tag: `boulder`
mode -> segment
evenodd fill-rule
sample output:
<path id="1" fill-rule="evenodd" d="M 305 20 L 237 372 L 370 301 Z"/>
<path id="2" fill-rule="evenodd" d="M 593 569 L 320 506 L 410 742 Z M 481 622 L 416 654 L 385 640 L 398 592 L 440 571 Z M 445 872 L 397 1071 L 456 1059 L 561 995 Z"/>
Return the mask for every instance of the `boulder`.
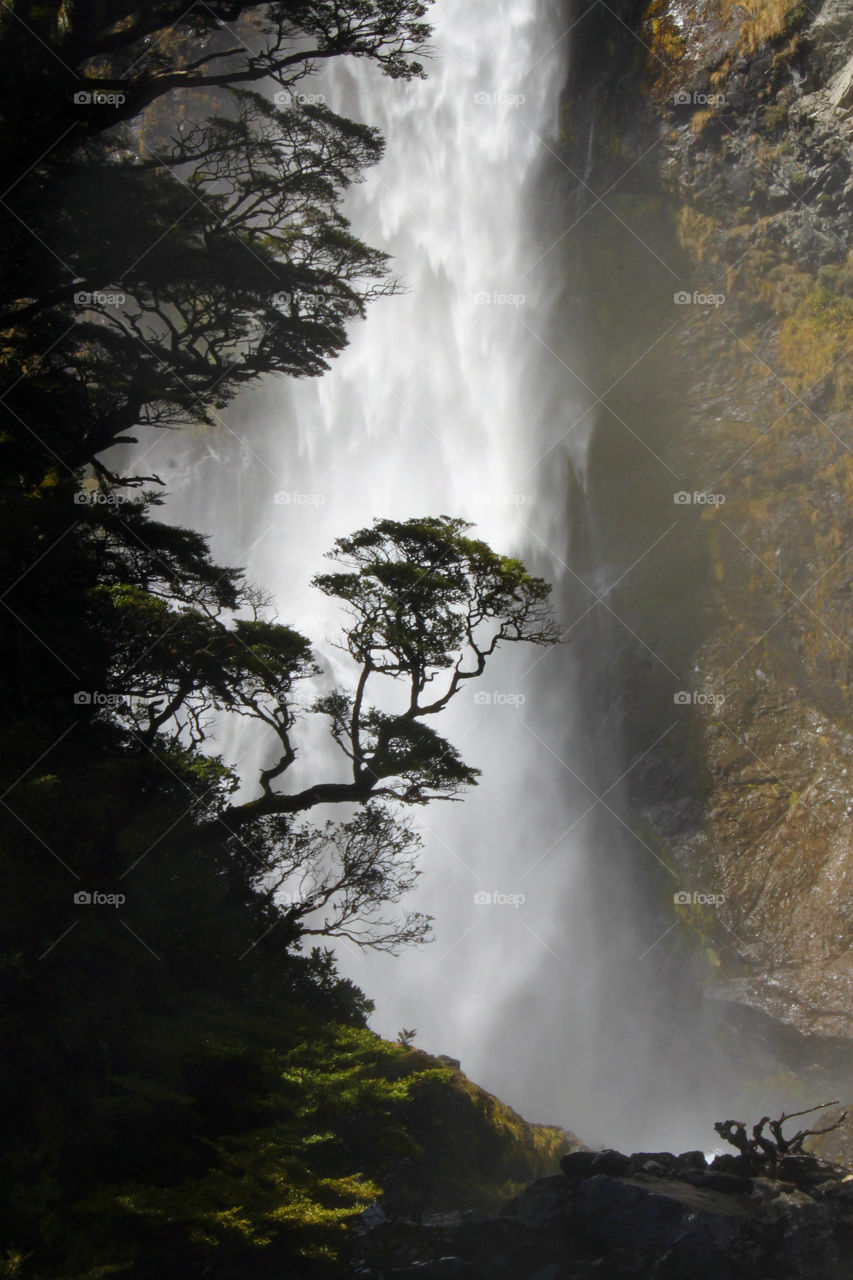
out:
<path id="1" fill-rule="evenodd" d="M 584 1181 L 575 1193 L 575 1222 L 590 1236 L 605 1248 L 622 1247 L 647 1255 L 661 1254 L 671 1247 L 682 1231 L 683 1206 L 669 1198 L 652 1194 L 642 1186 L 603 1176 L 596 1176 Z"/>
<path id="2" fill-rule="evenodd" d="M 676 1158 L 676 1164 L 679 1169 L 703 1169 L 707 1168 L 707 1162 L 704 1152 L 700 1150 L 693 1150 L 681 1153 Z"/>
<path id="3" fill-rule="evenodd" d="M 474 1265 L 452 1256 L 448 1256 L 428 1262 L 416 1262 L 406 1267 L 393 1269 L 386 1274 L 396 1280 L 479 1280 L 481 1272 Z"/>
<path id="4" fill-rule="evenodd" d="M 636 1152 L 631 1155 L 627 1172 L 639 1172 L 644 1170 L 648 1172 L 667 1172 L 675 1169 L 678 1159 L 669 1152 Z M 646 1168 L 651 1164 L 657 1167 L 652 1170 Z"/>
<path id="5" fill-rule="evenodd" d="M 550 1232 L 531 1230 L 521 1221 L 508 1215 L 478 1221 L 472 1220 L 463 1223 L 453 1236 L 452 1245 L 455 1255 L 478 1268 L 477 1274 L 497 1280 L 514 1280 L 519 1274 L 523 1276 L 553 1262 L 555 1255 L 553 1239 Z"/>
<path id="6" fill-rule="evenodd" d="M 598 1153 L 588 1150 L 580 1150 L 566 1153 L 560 1160 L 560 1166 L 565 1176 L 572 1179 L 583 1178 L 591 1175 L 593 1161 Z"/>
<path id="7" fill-rule="evenodd" d="M 720 1278 L 739 1273 L 731 1259 L 738 1257 L 760 1226 L 760 1211 L 745 1194 L 738 1196 L 709 1188 L 694 1187 L 677 1178 L 661 1178 L 639 1175 L 620 1179 L 594 1177 L 579 1183 L 574 1194 L 573 1225 L 594 1245 L 608 1253 L 615 1248 L 629 1249 L 645 1258 L 644 1280 L 652 1265 L 665 1260 L 673 1276 L 689 1275 L 691 1266 L 696 1277 Z"/>
<path id="8" fill-rule="evenodd" d="M 678 1173 L 679 1180 L 694 1186 L 730 1194 L 750 1195 L 753 1189 L 753 1183 L 751 1179 L 738 1174 L 723 1172 L 715 1170 L 701 1170 L 689 1169 Z"/>
<path id="9" fill-rule="evenodd" d="M 628 1172 L 633 1158 L 612 1149 L 605 1149 L 601 1151 L 575 1151 L 563 1156 L 560 1162 L 561 1168 L 566 1176 L 573 1179 L 584 1178 L 597 1175 L 618 1176 Z"/>
<path id="10" fill-rule="evenodd" d="M 787 1171 L 800 1179 L 822 1178 L 818 1186 L 777 1177 L 778 1170 L 748 1178 L 738 1156 L 731 1167 L 707 1166 L 702 1153 L 639 1152 L 629 1157 L 611 1150 L 573 1152 L 562 1161 L 569 1171 L 535 1181 L 504 1205 L 498 1217 L 449 1214 L 422 1216 L 419 1228 L 407 1222 L 406 1257 L 389 1266 L 389 1248 L 395 1247 L 393 1234 L 379 1241 L 370 1261 L 357 1272 L 377 1280 L 571 1280 L 795 1280 L 849 1280 L 849 1243 L 853 1229 L 853 1175 L 810 1157 L 785 1157 Z M 632 1172 L 615 1175 L 597 1173 L 595 1163 L 623 1169 L 630 1165 Z M 362 1238 L 367 1251 L 390 1223 Z M 663 1176 L 646 1172 L 650 1166 L 668 1169 Z M 413 1240 L 411 1232 L 428 1228 L 423 1236 Z"/>
<path id="11" fill-rule="evenodd" d="M 591 1167 L 593 1175 L 602 1175 L 617 1177 L 628 1172 L 631 1161 L 630 1157 L 618 1151 L 611 1149 L 606 1149 L 595 1154 Z"/>
<path id="12" fill-rule="evenodd" d="M 501 1216 L 512 1218 L 533 1230 L 541 1231 L 558 1230 L 565 1226 L 570 1193 L 565 1176 L 557 1175 L 535 1181 L 502 1207 Z"/>
<path id="13" fill-rule="evenodd" d="M 714 1171 L 737 1174 L 743 1175 L 745 1167 L 745 1162 L 742 1156 L 724 1153 L 716 1156 L 711 1163 L 710 1169 Z"/>

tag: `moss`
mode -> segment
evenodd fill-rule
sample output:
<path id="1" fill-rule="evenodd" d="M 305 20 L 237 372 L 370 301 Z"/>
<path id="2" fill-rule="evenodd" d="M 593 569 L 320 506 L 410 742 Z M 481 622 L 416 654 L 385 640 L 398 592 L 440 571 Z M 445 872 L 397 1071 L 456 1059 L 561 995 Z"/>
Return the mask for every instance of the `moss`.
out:
<path id="1" fill-rule="evenodd" d="M 762 46 L 790 38 L 805 22 L 809 15 L 806 4 L 799 0 L 755 0 L 723 0 L 719 8 L 723 21 L 731 21 L 741 17 L 739 51 L 750 56 L 755 54 Z"/>
<path id="2" fill-rule="evenodd" d="M 386 1182 L 384 1202 L 398 1212 L 413 1214 L 421 1210 L 444 1211 L 459 1207 L 486 1211 L 496 1209 L 504 1199 L 515 1194 L 533 1178 L 554 1172 L 560 1156 L 572 1146 L 571 1137 L 558 1127 L 529 1124 L 505 1104 L 456 1071 L 422 1073 L 401 1111 L 410 1134 L 415 1138 L 419 1154 L 406 1162 L 405 1175 L 396 1175 Z M 413 1050 L 415 1061 L 433 1063 L 426 1055 Z"/>
<path id="3" fill-rule="evenodd" d="M 736 293 L 742 304 L 758 303 L 775 317 L 778 327 L 776 359 L 772 361 L 789 391 L 798 394 L 814 387 L 828 376 L 832 384 L 825 389 L 823 409 L 846 408 L 853 393 L 853 372 L 846 357 L 853 343 L 853 257 L 842 263 L 822 267 L 816 277 L 795 263 L 777 260 L 777 250 L 762 247 L 747 254 L 729 284 L 730 292 Z M 698 258 L 700 246 L 687 238 L 687 245 Z M 747 336 L 745 340 L 753 347 L 758 340 Z M 784 396 L 779 408 L 790 406 Z"/>
<path id="4" fill-rule="evenodd" d="M 653 0 L 646 13 L 644 27 L 646 38 L 653 53 L 659 58 L 674 64 L 685 56 L 686 46 L 678 27 L 667 10 L 667 0 Z"/>
<path id="5" fill-rule="evenodd" d="M 717 114 L 716 109 L 706 109 L 694 113 L 691 120 L 691 130 L 696 137 L 700 136 Z"/>
<path id="6" fill-rule="evenodd" d="M 788 108 L 783 104 L 776 104 L 764 109 L 763 116 L 763 122 L 765 127 L 768 132 L 772 132 L 786 124 L 788 120 Z"/>
<path id="7" fill-rule="evenodd" d="M 680 245 L 700 263 L 712 260 L 711 249 L 714 235 L 719 229 L 719 223 L 711 216 L 702 212 L 693 205 L 684 204 L 678 211 L 676 227 Z"/>
<path id="8" fill-rule="evenodd" d="M 679 27 L 669 12 L 669 0 L 653 0 L 646 9 L 642 20 L 639 35 L 648 53 L 646 59 L 646 72 L 653 95 L 659 98 L 668 97 L 678 85 L 678 67 L 688 51 Z"/>
<path id="9" fill-rule="evenodd" d="M 782 320 L 779 338 L 779 351 L 784 364 L 787 385 L 797 393 L 812 387 L 831 373 L 834 385 L 833 400 L 847 405 L 853 392 L 853 373 L 844 358 L 853 344 L 853 299 L 819 282 L 791 313 Z"/>

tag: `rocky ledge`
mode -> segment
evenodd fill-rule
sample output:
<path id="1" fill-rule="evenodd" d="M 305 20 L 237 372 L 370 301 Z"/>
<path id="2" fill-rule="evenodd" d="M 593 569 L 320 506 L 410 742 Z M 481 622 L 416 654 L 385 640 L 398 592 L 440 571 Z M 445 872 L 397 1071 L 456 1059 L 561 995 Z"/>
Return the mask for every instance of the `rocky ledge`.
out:
<path id="1" fill-rule="evenodd" d="M 365 1224 L 363 1254 L 355 1273 L 376 1280 L 581 1280 L 813 1280 L 849 1280 L 853 1245 L 853 1172 L 808 1155 L 786 1156 L 755 1173 L 755 1165 L 741 1156 L 719 1155 L 709 1165 L 702 1151 L 623 1154 L 613 1150 L 579 1150 L 562 1157 L 562 1173 L 535 1181 L 491 1217 L 455 1213 L 425 1217 L 422 1222 L 369 1218 Z"/>

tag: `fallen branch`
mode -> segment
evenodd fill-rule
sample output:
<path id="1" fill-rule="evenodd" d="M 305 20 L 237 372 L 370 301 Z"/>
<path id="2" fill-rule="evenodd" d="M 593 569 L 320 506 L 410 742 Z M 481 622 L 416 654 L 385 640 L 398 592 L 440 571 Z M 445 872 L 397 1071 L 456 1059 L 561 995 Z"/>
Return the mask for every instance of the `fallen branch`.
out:
<path id="1" fill-rule="evenodd" d="M 823 1127 L 802 1129 L 787 1139 L 783 1132 L 783 1126 L 787 1121 L 838 1105 L 838 1099 L 792 1113 L 782 1113 L 776 1120 L 764 1115 L 752 1128 L 752 1137 L 748 1136 L 746 1126 L 743 1122 L 730 1120 L 715 1123 L 714 1130 L 726 1141 L 737 1149 L 744 1161 L 752 1165 L 777 1162 L 782 1156 L 802 1154 L 805 1138 L 826 1134 L 839 1128 L 847 1118 L 848 1112 L 844 1109 L 834 1122 Z M 765 1128 L 769 1128 L 772 1138 L 765 1133 Z"/>

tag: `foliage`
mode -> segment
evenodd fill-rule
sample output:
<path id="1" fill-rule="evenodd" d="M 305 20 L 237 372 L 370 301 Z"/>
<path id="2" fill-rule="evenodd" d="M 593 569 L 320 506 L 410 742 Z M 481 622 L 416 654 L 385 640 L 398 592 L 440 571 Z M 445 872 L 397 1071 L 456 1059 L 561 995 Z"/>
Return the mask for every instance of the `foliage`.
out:
<path id="1" fill-rule="evenodd" d="M 387 278 L 387 256 L 354 238 L 339 207 L 343 191 L 381 156 L 382 144 L 375 130 L 341 119 L 320 105 L 279 109 L 257 94 L 239 93 L 224 114 L 193 126 L 164 152 L 140 158 L 133 146 L 102 141 L 26 176 L 14 194 L 27 211 L 26 222 L 7 210 L 0 311 L 7 331 L 1 361 L 8 465 L 39 482 L 58 460 L 67 474 L 88 462 L 109 478 L 100 454 L 131 431 L 213 421 L 238 391 L 267 373 L 315 377 L 346 344 L 346 323 L 363 315 L 367 301 L 396 287 Z"/>
<path id="2" fill-rule="evenodd" d="M 256 857 L 251 871 L 253 882 L 271 905 L 282 910 L 286 930 L 298 932 L 299 937 L 342 937 L 360 946 L 396 954 L 402 947 L 430 940 L 430 917 L 418 912 L 405 912 L 402 920 L 385 914 L 386 906 L 399 903 L 414 887 L 420 873 L 416 864 L 421 840 L 411 827 L 375 804 L 368 804 L 349 821 L 337 826 L 331 820 L 320 827 L 293 824 L 282 838 L 280 831 L 263 820 L 252 844 Z"/>
<path id="3" fill-rule="evenodd" d="M 426 21 L 431 0 L 280 0 L 270 3 L 217 0 L 189 7 L 167 0 L 141 6 L 122 0 L 82 0 L 72 6 L 54 3 L 24 6 L 25 16 L 6 5 L 0 17 L 0 67 L 5 85 L 15 78 L 21 93 L 11 95 L 4 127 L 13 157 L 23 168 L 56 144 L 65 128 L 89 138 L 137 116 L 155 102 L 191 96 L 202 99 L 218 89 L 274 82 L 282 95 L 295 97 L 300 83 L 337 57 L 368 59 L 386 75 L 404 80 L 424 74 L 421 59 L 427 52 L 430 29 Z M 97 92 L 114 96 L 99 104 Z"/>
<path id="4" fill-rule="evenodd" d="M 736 7 L 740 11 L 737 16 L 741 18 L 741 46 L 746 54 L 753 55 L 764 45 L 791 36 L 809 17 L 808 7 L 799 0 L 739 0 Z M 732 15 L 735 6 L 731 0 L 724 0 L 722 8 L 726 17 Z"/>
<path id="5" fill-rule="evenodd" d="M 814 387 L 822 378 L 827 380 L 823 402 L 846 405 L 853 387 L 847 355 L 853 335 L 853 291 L 851 287 L 851 264 L 845 261 L 834 265 L 826 265 L 819 270 L 817 280 L 799 269 L 782 266 L 773 271 L 764 292 L 780 320 L 779 350 L 786 372 L 786 382 L 796 394 Z"/>
<path id="6" fill-rule="evenodd" d="M 372 527 L 338 540 L 330 555 L 344 570 L 316 577 L 315 586 L 344 604 L 348 621 L 343 647 L 358 668 L 354 691 L 334 690 L 316 704 L 330 719 L 332 737 L 350 763 L 352 782 L 316 784 L 294 795 L 274 791 L 269 783 L 289 768 L 295 754 L 286 726 L 278 732 L 283 751 L 277 764 L 261 778 L 261 798 L 233 808 L 227 816 L 241 822 L 261 814 L 294 813 L 327 801 L 364 801 L 373 796 L 419 805 L 436 798 L 450 798 L 476 781 L 477 773 L 423 719 L 440 714 L 468 682 L 479 677 L 496 649 L 507 643 L 554 644 L 560 635 L 548 609 L 549 584 L 528 574 L 521 561 L 498 555 L 483 542 L 468 537 L 469 524 L 457 518 L 443 516 L 402 522 L 377 518 Z M 402 685 L 405 709 L 394 714 L 369 703 L 368 691 L 377 680 Z"/>
<path id="7" fill-rule="evenodd" d="M 464 1204 L 489 1207 L 523 1181 L 549 1170 L 568 1143 L 562 1131 L 528 1125 L 500 1102 L 422 1053 L 384 1042 L 368 1031 L 323 1020 L 300 1008 L 255 1004 L 240 1012 L 209 998 L 191 1010 L 142 1020 L 127 1055 L 115 1055 L 107 1086 L 91 1101 L 86 1125 L 53 1138 L 54 1180 L 13 1204 L 12 1233 L 24 1277 L 85 1276 L 110 1272 L 175 1277 L 202 1270 L 213 1278 L 240 1275 L 345 1275 L 353 1244 L 352 1221 L 365 1206 L 383 1195 L 389 1211 L 412 1213 Z M 25 1179 L 34 1153 L 17 1152 L 12 1172 Z"/>
<path id="8" fill-rule="evenodd" d="M 366 57 L 393 78 L 417 76 L 428 33 L 420 0 L 138 6 L 82 3 L 1 7 L 2 137 L 14 179 L 4 195 L 0 295 L 0 441 L 5 535 L 1 543 L 4 723 L 0 727 L 0 859 L 4 880 L 0 998 L 5 1054 L 0 1081 L 15 1105 L 6 1116 L 0 1274 L 22 1280 L 347 1274 L 352 1218 L 380 1193 L 400 1204 L 429 1205 L 450 1192 L 473 1204 L 534 1170 L 562 1137 L 534 1132 L 420 1053 L 384 1043 L 365 1028 L 373 1005 L 314 941 L 341 938 L 388 951 L 428 938 L 429 918 L 401 907 L 417 882 L 418 837 L 393 803 L 454 795 L 478 775 L 423 718 L 437 715 L 502 643 L 553 641 L 545 584 L 469 535 L 467 524 L 447 517 L 378 524 L 336 544 L 336 570 L 316 583 L 352 611 L 342 642 L 353 663 L 355 685 L 314 701 L 311 639 L 276 618 L 264 593 L 212 556 L 205 536 L 161 520 L 159 477 L 117 474 L 114 447 L 150 430 L 211 423 L 240 390 L 268 373 L 317 376 L 346 343 L 346 328 L 378 294 L 394 291 L 386 256 L 355 237 L 340 210 L 345 192 L 383 153 L 378 132 L 299 98 L 294 86 L 330 56 Z M 353 779 L 288 794 L 279 783 L 295 757 L 300 718 L 321 714 L 353 767 Z M 210 741 L 226 716 L 248 716 L 277 746 L 253 800 L 235 800 L 241 779 Z M 408 706 L 395 716 L 366 699 L 380 680 L 407 688 Z M 310 823 L 299 814 L 328 799 L 358 802 L 342 822 Z M 121 84 L 124 101 L 111 112 L 72 96 Z M 447 1165 L 458 1132 L 469 1148 L 452 1172 Z"/>

